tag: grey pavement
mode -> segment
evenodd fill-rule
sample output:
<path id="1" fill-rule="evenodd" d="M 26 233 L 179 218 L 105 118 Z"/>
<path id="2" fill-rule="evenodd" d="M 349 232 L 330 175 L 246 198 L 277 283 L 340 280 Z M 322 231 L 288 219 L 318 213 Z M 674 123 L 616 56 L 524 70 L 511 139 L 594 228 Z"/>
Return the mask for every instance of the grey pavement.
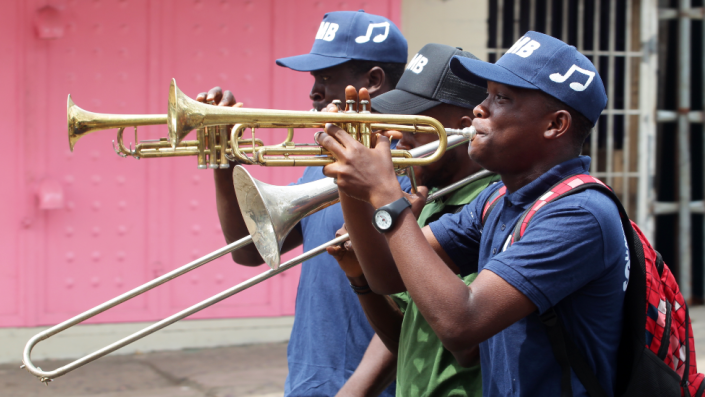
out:
<path id="1" fill-rule="evenodd" d="M 27 372 L 19 369 L 19 363 L 0 365 L 0 397 L 33 397 L 37 396 L 60 397 L 198 397 L 281 397 L 287 372 L 285 343 L 162 352 L 106 357 L 55 380 L 47 388 Z M 705 372 L 705 306 L 691 307 L 691 315 L 696 346 L 697 362 L 700 372 Z M 40 362 L 45 369 L 54 369 L 67 362 L 66 360 Z"/>
<path id="2" fill-rule="evenodd" d="M 104 357 L 57 379 L 45 386 L 26 370 L 19 369 L 19 363 L 0 365 L 0 397 L 33 397 L 37 396 L 58 397 L 206 397 L 283 397 L 284 382 L 288 371 L 286 363 L 286 343 L 270 344 L 162 352 Z M 54 369 L 68 362 L 68 360 L 51 360 L 38 363 L 41 368 Z"/>

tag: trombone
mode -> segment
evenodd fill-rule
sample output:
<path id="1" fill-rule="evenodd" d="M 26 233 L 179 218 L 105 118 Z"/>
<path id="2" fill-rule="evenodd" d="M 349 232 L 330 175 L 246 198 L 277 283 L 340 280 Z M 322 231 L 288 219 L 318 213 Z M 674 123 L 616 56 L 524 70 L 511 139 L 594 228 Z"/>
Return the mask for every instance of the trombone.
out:
<path id="1" fill-rule="evenodd" d="M 242 170 L 249 178 L 245 178 L 242 173 L 234 179 L 236 190 L 247 191 L 248 199 L 244 202 L 238 197 L 251 235 L 243 238 L 101 304 L 57 325 L 39 333 L 31 338 L 23 349 L 23 367 L 46 384 L 63 375 L 134 342 L 227 298 L 325 252 L 327 247 L 340 244 L 348 240 L 348 234 L 334 239 L 279 265 L 279 252 L 276 253 L 276 266 L 252 278 L 147 327 L 96 351 L 54 370 L 46 371 L 33 364 L 30 353 L 38 343 L 101 313 L 235 250 L 257 241 L 264 235 L 274 239 L 274 243 L 264 238 L 279 248 L 294 225 L 304 217 L 338 201 L 337 187 L 332 178 L 328 178 L 302 185 L 299 197 L 289 194 L 289 205 L 285 207 L 273 196 L 282 195 L 280 189 L 288 190 L 296 187 L 273 187 L 258 181 L 251 177 L 240 165 L 236 170 Z M 428 203 L 465 185 L 489 175 L 489 171 L 481 171 L 434 193 L 426 199 Z M 412 155 L 423 157 L 437 150 L 440 143 L 436 141 L 409 151 Z M 463 136 L 451 136 L 449 140 L 451 148 L 469 142 L 470 138 Z M 243 205 L 257 201 L 262 204 L 248 217 Z M 273 230 L 273 234 L 260 233 L 259 230 Z M 266 206 L 274 201 L 279 204 Z M 253 195 L 259 194 L 259 200 Z"/>

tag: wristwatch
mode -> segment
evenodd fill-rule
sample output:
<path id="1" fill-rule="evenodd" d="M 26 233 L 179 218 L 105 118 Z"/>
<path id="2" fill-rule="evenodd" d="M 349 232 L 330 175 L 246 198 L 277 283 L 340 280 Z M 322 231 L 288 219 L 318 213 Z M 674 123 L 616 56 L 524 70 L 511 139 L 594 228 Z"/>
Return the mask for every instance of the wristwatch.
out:
<path id="1" fill-rule="evenodd" d="M 384 233 L 392 229 L 397 218 L 406 208 L 411 207 L 411 204 L 405 196 L 395 201 L 379 208 L 374 212 L 372 221 L 373 225 L 379 233 Z"/>

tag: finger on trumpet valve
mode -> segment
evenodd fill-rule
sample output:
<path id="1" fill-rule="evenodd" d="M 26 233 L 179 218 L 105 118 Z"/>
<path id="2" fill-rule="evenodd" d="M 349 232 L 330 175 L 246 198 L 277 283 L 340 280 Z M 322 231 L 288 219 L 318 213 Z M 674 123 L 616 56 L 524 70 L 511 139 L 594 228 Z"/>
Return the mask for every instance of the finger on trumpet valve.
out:
<path id="1" fill-rule="evenodd" d="M 331 102 L 333 104 L 337 107 L 340 112 L 343 112 L 344 110 L 342 106 L 342 102 L 341 101 L 336 99 Z"/>

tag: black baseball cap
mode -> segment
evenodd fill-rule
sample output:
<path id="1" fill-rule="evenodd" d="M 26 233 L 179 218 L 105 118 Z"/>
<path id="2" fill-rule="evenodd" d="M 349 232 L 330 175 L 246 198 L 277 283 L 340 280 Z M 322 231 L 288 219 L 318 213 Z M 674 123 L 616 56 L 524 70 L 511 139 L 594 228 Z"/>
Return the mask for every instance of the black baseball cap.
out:
<path id="1" fill-rule="evenodd" d="M 371 99 L 371 106 L 374 111 L 386 114 L 417 114 L 443 103 L 472 109 L 486 98 L 486 88 L 463 80 L 450 71 L 449 63 L 454 56 L 472 59 L 479 59 L 473 55 L 459 48 L 438 44 L 431 43 L 424 46 L 412 59 L 407 66 L 395 89 Z"/>

